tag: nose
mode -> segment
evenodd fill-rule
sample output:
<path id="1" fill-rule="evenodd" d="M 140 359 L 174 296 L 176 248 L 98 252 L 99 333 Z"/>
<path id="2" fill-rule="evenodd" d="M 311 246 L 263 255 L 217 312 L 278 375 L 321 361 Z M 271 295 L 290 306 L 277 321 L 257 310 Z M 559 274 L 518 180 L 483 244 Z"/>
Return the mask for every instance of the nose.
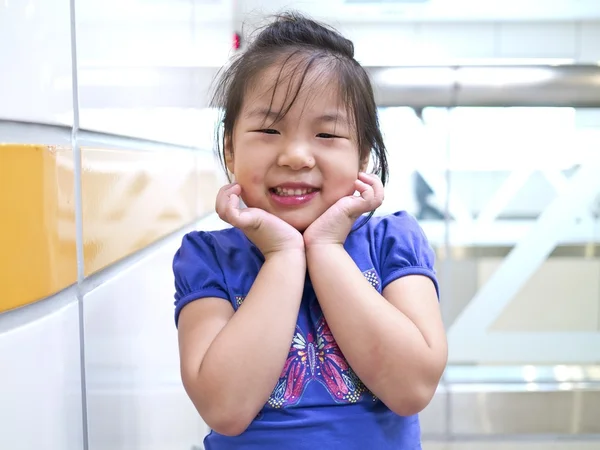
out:
<path id="1" fill-rule="evenodd" d="M 300 170 L 314 167 L 315 161 L 311 151 L 311 147 L 308 143 L 298 140 L 285 143 L 282 148 L 278 158 L 278 165 L 284 167 L 288 167 L 294 170 Z"/>

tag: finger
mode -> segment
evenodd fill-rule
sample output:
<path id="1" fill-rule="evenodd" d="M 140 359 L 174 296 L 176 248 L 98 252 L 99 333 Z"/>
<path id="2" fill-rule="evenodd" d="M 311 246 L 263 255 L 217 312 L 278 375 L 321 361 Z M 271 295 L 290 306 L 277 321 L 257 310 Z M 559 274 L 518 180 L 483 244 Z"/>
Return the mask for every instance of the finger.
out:
<path id="1" fill-rule="evenodd" d="M 354 197 L 354 201 L 352 205 L 352 214 L 362 214 L 369 211 L 372 211 L 381 205 L 382 201 L 376 194 L 374 187 L 360 180 L 356 180 L 355 185 L 356 190 L 360 193 L 360 197 Z"/>
<path id="2" fill-rule="evenodd" d="M 370 209 L 369 206 L 370 202 L 369 199 L 371 195 L 367 192 L 372 190 L 370 186 L 364 183 L 359 180 L 355 180 L 355 186 L 354 184 L 355 191 L 360 195 L 354 195 L 340 199 L 340 206 L 347 216 L 354 219 Z"/>
<path id="3" fill-rule="evenodd" d="M 368 184 L 360 180 L 356 180 L 355 183 L 355 188 L 358 192 L 359 193 L 361 198 L 366 201 L 370 201 L 372 198 L 374 194 L 373 188 Z"/>
<path id="4" fill-rule="evenodd" d="M 359 172 L 358 174 L 358 178 L 362 181 L 366 182 L 366 183 L 371 185 L 377 181 L 380 178 L 375 175 L 364 172 Z"/>
<path id="5" fill-rule="evenodd" d="M 261 222 L 260 217 L 260 210 L 253 208 L 248 208 L 240 209 L 240 196 L 234 193 L 230 193 L 229 196 L 225 214 L 228 223 L 240 229 L 257 228 L 259 227 Z"/>
<path id="6" fill-rule="evenodd" d="M 236 183 L 231 183 L 225 185 L 220 188 L 218 192 L 217 197 L 221 196 L 226 195 L 233 189 L 238 189 L 240 188 L 238 184 Z"/>
<path id="7" fill-rule="evenodd" d="M 260 212 L 260 210 L 253 208 L 249 208 L 242 210 L 238 210 L 237 216 L 235 220 L 236 222 L 235 226 L 243 230 L 253 229 L 255 230 L 260 228 L 262 222 Z"/>
<path id="8" fill-rule="evenodd" d="M 226 207 L 225 215 L 228 222 L 232 225 L 236 227 L 241 227 L 240 221 L 242 214 L 240 207 L 240 196 L 234 193 L 230 193 Z"/>
<path id="9" fill-rule="evenodd" d="M 230 209 L 229 205 L 231 201 L 231 196 L 234 195 L 237 197 L 237 201 L 236 205 L 239 205 L 239 194 L 241 194 L 241 187 L 236 184 L 231 184 L 222 187 L 219 192 L 217 196 L 215 208 L 217 213 L 221 219 L 226 220 L 228 214 L 228 210 Z"/>
<path id="10" fill-rule="evenodd" d="M 374 198 L 377 202 L 382 203 L 384 196 L 384 189 L 383 184 L 378 176 L 374 174 L 368 174 L 361 172 L 359 175 L 359 180 L 370 185 L 373 189 L 374 193 Z"/>
<path id="11" fill-rule="evenodd" d="M 239 196 L 234 193 L 230 193 L 228 197 L 227 202 L 226 208 L 228 213 L 237 216 L 236 212 L 239 212 Z"/>
<path id="12" fill-rule="evenodd" d="M 377 175 L 373 174 L 369 174 L 362 172 L 361 171 L 358 175 L 358 179 L 363 182 L 371 186 L 375 189 L 379 187 L 383 188 L 383 186 L 381 180 Z"/>

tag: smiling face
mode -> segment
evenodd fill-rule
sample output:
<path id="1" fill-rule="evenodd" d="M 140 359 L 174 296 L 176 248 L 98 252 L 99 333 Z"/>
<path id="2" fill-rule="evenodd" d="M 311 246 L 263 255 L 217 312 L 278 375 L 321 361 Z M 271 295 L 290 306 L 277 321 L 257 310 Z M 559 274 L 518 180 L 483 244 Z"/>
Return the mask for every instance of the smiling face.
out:
<path id="1" fill-rule="evenodd" d="M 227 169 L 235 175 L 235 180 L 242 188 L 242 197 L 246 206 L 260 208 L 280 218 L 300 231 L 304 230 L 340 198 L 354 194 L 354 184 L 359 171 L 365 169 L 367 161 L 360 155 L 355 130 L 346 107 L 341 102 L 337 83 L 323 70 L 313 69 L 308 71 L 305 78 L 280 64 L 274 64 L 262 72 L 247 90 L 233 130 L 232 139 L 226 143 L 225 152 Z"/>

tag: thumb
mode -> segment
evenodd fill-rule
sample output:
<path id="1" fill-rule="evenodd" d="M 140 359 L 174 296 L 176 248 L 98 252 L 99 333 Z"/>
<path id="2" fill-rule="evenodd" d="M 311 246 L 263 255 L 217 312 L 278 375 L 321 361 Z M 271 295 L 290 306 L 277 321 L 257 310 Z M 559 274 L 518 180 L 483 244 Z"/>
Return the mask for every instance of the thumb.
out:
<path id="1" fill-rule="evenodd" d="M 236 222 L 235 226 L 241 229 L 252 230 L 256 230 L 260 228 L 263 222 L 263 218 L 260 210 L 255 208 L 246 208 L 242 210 L 239 210 L 236 218 Z"/>
<path id="2" fill-rule="evenodd" d="M 351 219 L 355 219 L 367 211 L 364 199 L 358 196 L 349 196 L 341 199 L 340 206 L 345 215 Z"/>

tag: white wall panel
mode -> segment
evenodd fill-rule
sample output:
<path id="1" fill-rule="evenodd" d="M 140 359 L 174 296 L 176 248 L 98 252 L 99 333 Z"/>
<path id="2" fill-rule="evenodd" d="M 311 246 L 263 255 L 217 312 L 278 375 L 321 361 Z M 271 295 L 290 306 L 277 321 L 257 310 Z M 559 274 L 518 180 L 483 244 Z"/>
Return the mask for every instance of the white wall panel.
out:
<path id="1" fill-rule="evenodd" d="M 209 67 L 220 67 L 225 64 L 233 53 L 233 37 L 234 31 L 232 20 L 230 16 L 225 16 L 223 20 L 210 24 L 196 22 L 192 34 L 192 50 L 189 56 L 194 63 L 194 66 Z"/>
<path id="2" fill-rule="evenodd" d="M 581 24 L 580 33 L 580 45 L 578 59 L 583 62 L 600 64 L 600 22 L 590 22 Z"/>
<path id="3" fill-rule="evenodd" d="M 152 2 L 133 0 L 123 5 L 119 1 L 99 2 L 95 0 L 76 0 L 77 8 L 80 126 L 84 129 L 197 147 L 200 139 L 194 132 L 193 122 L 207 104 L 210 80 L 197 76 L 196 69 L 206 67 L 219 67 L 227 61 L 232 47 L 233 14 L 231 0 L 212 1 L 172 0 L 157 0 Z"/>
<path id="4" fill-rule="evenodd" d="M 420 25 L 418 34 L 421 47 L 425 53 L 442 60 L 452 58 L 489 58 L 495 51 L 497 28 L 493 23 L 463 23 L 461 24 L 425 23 Z"/>
<path id="5" fill-rule="evenodd" d="M 513 22 L 417 22 L 410 24 L 400 22 L 393 24 L 379 21 L 349 22 L 338 20 L 331 23 L 354 42 L 356 59 L 366 66 L 423 65 L 486 63 L 507 64 L 529 62 L 533 64 L 577 62 L 594 64 L 600 61 L 600 22 L 531 22 L 527 23 Z"/>
<path id="6" fill-rule="evenodd" d="M 145 23 L 138 20 L 130 22 L 114 21 L 78 21 L 78 34 L 77 38 L 80 67 L 109 67 L 184 66 L 189 65 L 192 55 L 192 27 L 188 16 L 187 20 L 171 23 Z M 81 9 L 85 10 L 89 0 L 81 0 Z"/>
<path id="7" fill-rule="evenodd" d="M 401 64 L 409 58 L 414 58 L 415 51 L 417 51 L 417 34 L 418 26 L 411 24 L 381 24 L 375 28 L 375 24 L 343 24 L 337 28 L 348 38 L 353 41 L 355 48 L 355 57 L 361 64 L 375 66 L 382 64 Z"/>
<path id="8" fill-rule="evenodd" d="M 0 449 L 15 450 L 43 449 L 48 450 L 81 450 L 83 446 L 82 400 L 79 325 L 77 300 L 73 297 L 71 303 L 61 309 L 32 322 L 0 334 Z"/>
<path id="9" fill-rule="evenodd" d="M 528 58 L 576 58 L 578 42 L 577 35 L 577 25 L 573 23 L 549 23 L 545 24 L 535 23 L 521 23 L 517 24 L 502 24 L 498 52 L 497 56 L 513 58 L 523 57 Z"/>
<path id="10" fill-rule="evenodd" d="M 369 20 L 385 22 L 414 21 L 438 21 L 442 22 L 457 21 L 505 21 L 562 20 L 596 20 L 600 18 L 600 3 L 596 0 L 556 0 L 552 2 L 545 0 L 507 0 L 501 1 L 461 0 L 430 0 L 426 2 L 363 2 L 359 4 L 345 0 L 305 0 L 294 2 L 286 0 L 238 0 L 239 7 L 243 13 L 253 12 L 270 13 L 286 8 L 293 8 L 301 10 L 323 19 L 344 21 Z"/>
<path id="11" fill-rule="evenodd" d="M 70 12 L 68 1 L 29 0 L 7 0 L 0 3 L 0 119 L 53 124 L 71 125 L 73 121 L 72 107 L 71 70 Z"/>
<path id="12" fill-rule="evenodd" d="M 180 378 L 177 334 L 173 317 L 174 307 L 173 303 L 174 285 L 171 265 L 174 254 L 181 241 L 180 235 L 132 266 L 113 270 L 103 283 L 84 297 L 84 328 L 86 347 L 87 395 L 90 450 L 144 450 L 176 448 L 187 449 L 200 444 L 207 429 L 184 391 Z"/>

